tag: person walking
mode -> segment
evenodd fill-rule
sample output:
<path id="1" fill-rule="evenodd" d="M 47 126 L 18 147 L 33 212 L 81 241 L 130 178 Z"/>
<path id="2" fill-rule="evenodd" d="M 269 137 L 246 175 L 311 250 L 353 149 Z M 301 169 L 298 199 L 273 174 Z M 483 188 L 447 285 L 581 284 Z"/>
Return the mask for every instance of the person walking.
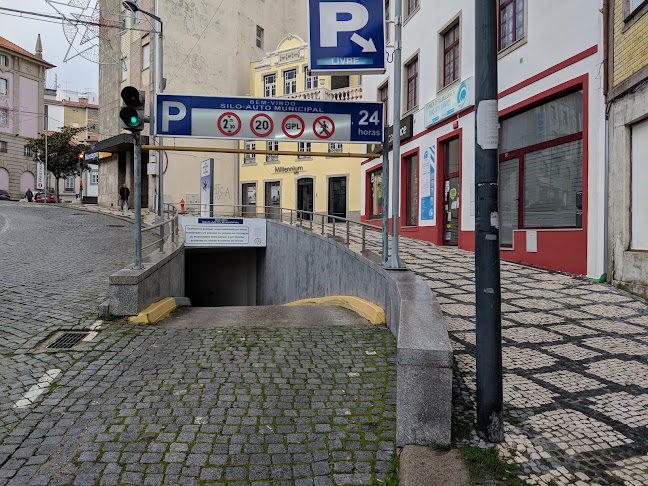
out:
<path id="1" fill-rule="evenodd" d="M 25 195 L 25 199 L 26 198 L 28 202 L 32 202 L 33 200 L 33 194 L 31 190 L 32 189 L 28 189 L 28 190 Z"/>
<path id="2" fill-rule="evenodd" d="M 128 211 L 130 208 L 129 199 L 130 191 L 126 184 L 124 183 L 122 187 L 121 187 L 119 191 L 121 202 L 121 211 L 123 211 L 124 202 L 126 203 Z"/>

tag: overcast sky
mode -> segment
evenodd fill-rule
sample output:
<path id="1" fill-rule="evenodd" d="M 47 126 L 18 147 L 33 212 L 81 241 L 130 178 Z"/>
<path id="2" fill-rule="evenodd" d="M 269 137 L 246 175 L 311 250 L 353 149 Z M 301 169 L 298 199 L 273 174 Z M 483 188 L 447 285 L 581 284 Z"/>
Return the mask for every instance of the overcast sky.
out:
<path id="1" fill-rule="evenodd" d="M 51 89 L 54 84 L 55 74 L 58 78 L 57 82 L 61 89 L 98 92 L 98 64 L 84 59 L 80 56 L 63 63 L 67 51 L 70 44 L 64 33 L 62 23 L 52 19 L 40 20 L 34 20 L 30 18 L 13 16 L 19 14 L 0 10 L 0 35 L 10 41 L 28 51 L 34 53 L 38 34 L 40 33 L 43 49 L 43 59 L 58 67 L 47 71 L 46 86 Z M 4 7 L 19 10 L 43 13 L 50 15 L 59 15 L 53 7 L 45 0 L 0 0 L 0 7 Z M 90 15 L 96 0 L 89 0 L 90 6 L 82 12 L 78 9 L 67 7 L 71 0 L 58 0 L 57 8 L 69 15 L 74 12 Z M 69 57 L 91 44 L 87 43 L 80 47 L 81 37 L 85 30 L 81 28 L 75 44 L 76 49 L 71 49 Z M 84 0 L 72 0 L 72 4 L 84 4 Z M 93 44 L 98 40 L 94 39 Z"/>

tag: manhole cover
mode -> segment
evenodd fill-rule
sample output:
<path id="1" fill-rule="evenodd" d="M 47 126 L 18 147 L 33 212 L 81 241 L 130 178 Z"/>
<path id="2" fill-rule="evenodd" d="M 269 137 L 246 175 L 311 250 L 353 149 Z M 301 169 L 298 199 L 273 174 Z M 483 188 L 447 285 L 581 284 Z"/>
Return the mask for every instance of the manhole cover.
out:
<path id="1" fill-rule="evenodd" d="M 46 349 L 73 349 L 81 344 L 86 340 L 89 340 L 93 338 L 88 339 L 91 333 L 90 332 L 64 332 L 57 334 L 54 338 L 50 343 L 45 346 Z M 96 335 L 96 333 L 92 333 L 92 334 Z"/>

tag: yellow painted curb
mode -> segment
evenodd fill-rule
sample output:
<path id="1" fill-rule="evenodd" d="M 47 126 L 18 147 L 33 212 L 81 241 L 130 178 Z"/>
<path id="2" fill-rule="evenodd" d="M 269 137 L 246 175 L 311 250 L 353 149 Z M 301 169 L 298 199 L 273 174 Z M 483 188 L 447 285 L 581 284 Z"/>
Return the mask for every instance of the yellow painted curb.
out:
<path id="1" fill-rule="evenodd" d="M 175 299 L 171 297 L 162 300 L 151 305 L 136 316 L 130 317 L 129 321 L 136 323 L 147 324 L 152 324 L 158 322 L 171 314 L 177 307 Z"/>
<path id="2" fill-rule="evenodd" d="M 377 325 L 386 323 L 384 310 L 379 306 L 358 297 L 350 296 L 332 296 L 316 298 L 305 299 L 289 303 L 284 305 L 288 306 L 307 305 L 335 305 L 346 308 L 359 314 L 373 324 Z"/>

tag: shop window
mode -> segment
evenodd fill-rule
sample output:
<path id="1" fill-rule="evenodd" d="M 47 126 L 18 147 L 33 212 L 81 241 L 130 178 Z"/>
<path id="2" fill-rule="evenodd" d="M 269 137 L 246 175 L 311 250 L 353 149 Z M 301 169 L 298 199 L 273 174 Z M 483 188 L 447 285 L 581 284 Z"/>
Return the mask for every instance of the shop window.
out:
<path id="1" fill-rule="evenodd" d="M 290 70 L 284 72 L 284 95 L 289 94 L 296 93 L 297 89 L 297 84 L 296 86 L 297 78 L 297 74 L 296 70 Z"/>
<path id="2" fill-rule="evenodd" d="M 278 141 L 268 141 L 267 144 L 267 150 L 270 151 L 277 151 L 279 150 Z M 266 154 L 266 163 L 269 162 L 277 162 L 278 160 L 278 155 L 276 154 Z"/>
<path id="3" fill-rule="evenodd" d="M 407 80 L 407 94 L 406 111 L 410 111 L 418 106 L 418 57 L 417 57 L 405 66 Z"/>
<path id="4" fill-rule="evenodd" d="M 383 172 L 381 168 L 367 174 L 370 193 L 369 198 L 369 206 L 368 211 L 369 219 L 378 219 L 382 217 L 383 207 Z"/>
<path id="5" fill-rule="evenodd" d="M 264 97 L 272 97 L 276 96 L 276 74 L 272 74 L 264 76 Z"/>
<path id="6" fill-rule="evenodd" d="M 246 183 L 242 184 L 242 188 L 241 195 L 242 199 L 241 203 L 243 207 L 243 217 L 249 217 L 256 216 L 257 190 L 256 183 Z"/>
<path id="7" fill-rule="evenodd" d="M 525 33 L 525 0 L 500 0 L 499 5 L 499 49 L 503 50 L 524 37 Z"/>
<path id="8" fill-rule="evenodd" d="M 418 222 L 418 154 L 415 154 L 404 159 L 405 209 L 405 217 L 404 226 L 417 226 Z"/>
<path id="9" fill-rule="evenodd" d="M 252 164 L 256 162 L 256 154 L 251 154 L 247 153 L 245 154 L 244 155 L 244 164 Z M 245 141 L 245 149 L 248 150 L 256 150 L 256 143 L 253 141 Z"/>
<path id="10" fill-rule="evenodd" d="M 513 245 L 513 231 L 519 228 L 582 228 L 583 158 L 582 128 L 583 124 L 583 92 L 579 91 L 548 102 L 501 121 L 500 136 L 500 193 L 501 245 L 508 246 Z"/>
<path id="11" fill-rule="evenodd" d="M 459 22 L 455 22 L 446 32 L 442 34 L 443 40 L 443 55 L 442 59 L 443 65 L 443 87 L 447 86 L 459 79 L 460 45 L 460 37 Z"/>
<path id="12" fill-rule="evenodd" d="M 648 208 L 648 191 L 645 190 L 648 185 L 648 164 L 646 164 L 648 151 L 648 120 L 632 125 L 631 130 L 631 191 L 631 249 L 638 250 L 648 250 L 648 226 L 646 223 L 646 208 Z"/>

